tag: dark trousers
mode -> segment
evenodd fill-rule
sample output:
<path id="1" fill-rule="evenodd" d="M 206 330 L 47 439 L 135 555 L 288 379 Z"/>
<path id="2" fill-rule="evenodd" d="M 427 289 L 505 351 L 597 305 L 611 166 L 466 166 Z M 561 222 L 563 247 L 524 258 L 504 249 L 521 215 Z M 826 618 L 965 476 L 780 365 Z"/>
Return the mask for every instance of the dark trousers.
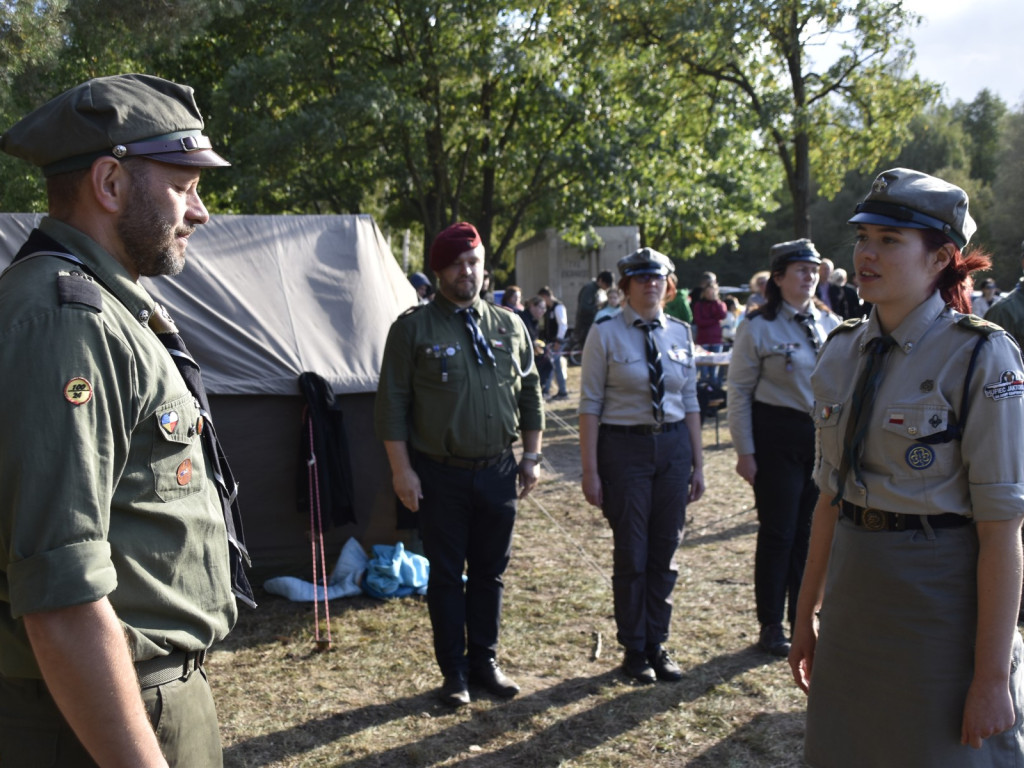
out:
<path id="1" fill-rule="evenodd" d="M 819 493 L 812 477 L 814 458 L 814 426 L 810 416 L 795 410 L 755 402 L 753 409 L 753 430 L 757 468 L 754 490 L 759 525 L 755 558 L 755 594 L 757 618 L 761 625 L 783 623 L 784 614 L 791 625 L 795 620 L 797 598 L 808 550 L 812 513 Z"/>
<path id="2" fill-rule="evenodd" d="M 42 680 L 0 677 L 0 764 L 5 768 L 95 768 L 96 764 L 81 744 L 57 707 Z M 142 697 L 163 753 L 171 768 L 189 768 L 195 766 L 214 768 L 222 765 L 222 750 L 212 694 L 204 670 L 192 672 L 186 680 L 178 680 L 142 691 Z"/>
<path id="3" fill-rule="evenodd" d="M 471 470 L 442 465 L 418 455 L 414 466 L 420 478 L 423 496 L 418 516 L 425 555 L 430 562 L 427 600 L 433 631 L 435 655 L 442 674 L 446 675 L 482 664 L 496 656 L 502 606 L 503 574 L 509 562 L 517 499 L 516 479 L 518 467 L 512 452 L 508 451 L 506 457 L 496 465 L 482 470 Z"/>
<path id="4" fill-rule="evenodd" d="M 628 650 L 640 651 L 668 640 L 672 606 L 671 595 L 679 572 L 673 558 L 682 538 L 692 465 L 692 450 L 687 428 L 681 421 L 676 429 L 656 435 L 641 435 L 600 429 L 598 441 L 598 471 L 602 483 L 603 513 L 613 531 L 613 598 L 618 642 Z"/>

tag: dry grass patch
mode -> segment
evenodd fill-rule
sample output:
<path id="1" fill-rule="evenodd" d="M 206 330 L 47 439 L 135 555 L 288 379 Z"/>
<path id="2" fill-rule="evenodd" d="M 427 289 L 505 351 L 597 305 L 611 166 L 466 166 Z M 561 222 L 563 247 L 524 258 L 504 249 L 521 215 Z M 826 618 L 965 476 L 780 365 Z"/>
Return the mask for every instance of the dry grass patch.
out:
<path id="1" fill-rule="evenodd" d="M 506 591 L 500 663 L 523 686 L 521 695 L 507 703 L 480 693 L 470 706 L 453 712 L 433 699 L 440 680 L 433 658 L 426 603 L 418 597 L 381 602 L 362 597 L 331 603 L 332 648 L 323 654 L 315 651 L 313 607 L 265 595 L 257 612 L 244 612 L 234 633 L 212 655 L 210 667 L 229 767 L 342 766 L 352 768 L 450 766 L 482 768 L 519 767 L 703 766 L 707 768 L 760 768 L 800 766 L 804 697 L 791 683 L 787 665 L 757 652 L 752 580 L 755 522 L 751 492 L 733 472 L 734 457 L 722 419 L 722 446 L 716 448 L 713 421 L 704 426 L 708 492 L 689 512 L 686 540 L 679 554 L 680 572 L 670 646 L 687 675 L 681 683 L 642 687 L 631 685 L 616 670 L 622 656 L 616 642 L 610 591 L 611 538 L 600 512 L 586 504 L 580 491 L 574 408 L 571 401 L 552 405 L 544 449 L 548 462 L 540 488 L 521 506 Z M 579 369 L 570 369 L 572 389 Z"/>

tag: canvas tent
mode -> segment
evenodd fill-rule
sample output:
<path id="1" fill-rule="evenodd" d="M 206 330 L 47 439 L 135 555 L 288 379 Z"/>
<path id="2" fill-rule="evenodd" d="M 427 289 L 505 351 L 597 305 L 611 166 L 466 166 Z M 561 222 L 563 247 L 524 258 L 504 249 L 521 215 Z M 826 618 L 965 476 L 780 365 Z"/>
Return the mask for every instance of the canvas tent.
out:
<path id="1" fill-rule="evenodd" d="M 215 422 L 238 480 L 247 541 L 258 575 L 306 574 L 311 556 L 308 513 L 298 509 L 298 489 L 308 473 L 304 463 L 300 467 L 300 439 L 304 401 L 297 382 L 300 374 L 310 370 L 327 380 L 343 411 L 349 447 L 357 523 L 328 531 L 328 552 L 336 554 L 351 535 L 363 544 L 394 543 L 403 537 L 395 528 L 395 503 L 386 456 L 373 431 L 372 408 L 387 331 L 395 318 L 417 300 L 371 216 L 336 216 L 214 216 L 190 238 L 185 272 L 172 278 L 142 279 L 154 299 L 167 307 L 202 369 Z M 0 214 L 0 268 L 9 263 L 41 216 L 29 214 Z"/>

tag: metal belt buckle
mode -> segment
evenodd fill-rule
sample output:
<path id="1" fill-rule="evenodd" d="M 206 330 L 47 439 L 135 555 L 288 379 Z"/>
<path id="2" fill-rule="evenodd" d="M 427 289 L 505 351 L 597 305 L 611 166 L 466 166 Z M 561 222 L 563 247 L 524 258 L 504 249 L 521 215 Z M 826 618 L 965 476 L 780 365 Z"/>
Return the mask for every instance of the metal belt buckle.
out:
<path id="1" fill-rule="evenodd" d="M 664 425 L 660 423 L 657 423 L 651 426 L 651 434 L 658 434 L 662 433 L 664 429 Z"/>
<path id="2" fill-rule="evenodd" d="M 886 514 L 884 511 L 872 508 L 865 508 L 862 513 L 861 518 L 862 525 L 866 530 L 873 531 L 881 531 L 886 529 Z"/>

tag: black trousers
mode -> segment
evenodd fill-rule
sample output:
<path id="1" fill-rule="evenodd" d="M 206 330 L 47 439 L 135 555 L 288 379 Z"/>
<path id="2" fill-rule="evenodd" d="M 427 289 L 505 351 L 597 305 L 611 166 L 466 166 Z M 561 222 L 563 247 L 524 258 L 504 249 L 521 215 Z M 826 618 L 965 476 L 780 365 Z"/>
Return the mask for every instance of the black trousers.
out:
<path id="1" fill-rule="evenodd" d="M 680 422 L 677 429 L 655 435 L 640 435 L 600 429 L 598 443 L 598 468 L 603 494 L 603 513 L 613 531 L 613 599 L 618 641 L 625 649 L 639 651 L 668 640 L 672 606 L 672 592 L 679 572 L 673 558 L 682 539 L 692 466 L 692 449 L 686 424 Z"/>
<path id="2" fill-rule="evenodd" d="M 485 663 L 496 656 L 502 606 L 503 574 L 510 560 L 512 535 L 516 511 L 518 464 L 509 450 L 506 457 L 496 465 L 482 470 L 469 470 L 443 465 L 420 456 L 414 457 L 414 466 L 419 476 L 423 494 L 418 515 L 424 552 L 430 563 L 427 600 L 433 632 L 435 656 L 442 673 L 446 675 Z"/>
<path id="3" fill-rule="evenodd" d="M 754 490 L 759 525 L 755 558 L 755 595 L 757 618 L 761 625 L 782 623 L 785 615 L 791 625 L 795 620 L 797 597 L 808 551 L 812 514 L 819 493 L 812 477 L 814 459 L 814 425 L 810 415 L 791 409 L 755 402 L 753 408 L 753 430 L 757 468 Z"/>

